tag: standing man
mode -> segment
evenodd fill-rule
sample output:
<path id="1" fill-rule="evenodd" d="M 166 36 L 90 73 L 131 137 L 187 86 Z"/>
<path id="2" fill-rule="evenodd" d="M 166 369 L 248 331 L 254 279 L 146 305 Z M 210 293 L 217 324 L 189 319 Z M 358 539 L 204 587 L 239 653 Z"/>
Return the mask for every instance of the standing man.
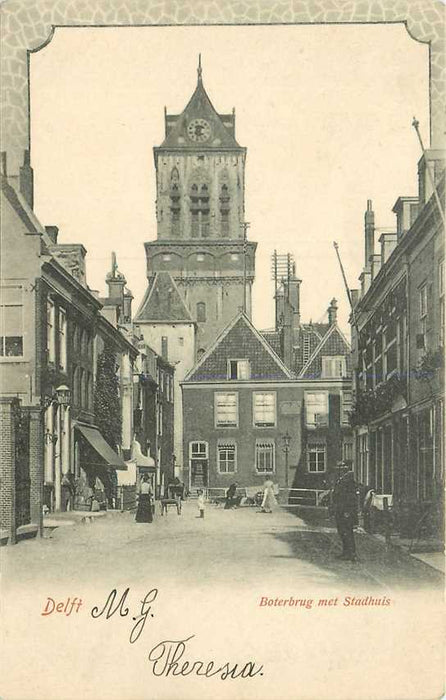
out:
<path id="1" fill-rule="evenodd" d="M 353 529 L 358 523 L 356 485 L 353 472 L 348 472 L 337 481 L 333 491 L 333 509 L 335 517 L 337 529 L 342 543 L 343 549 L 342 553 L 337 557 L 343 560 L 353 561 L 357 561 L 356 550 Z"/>

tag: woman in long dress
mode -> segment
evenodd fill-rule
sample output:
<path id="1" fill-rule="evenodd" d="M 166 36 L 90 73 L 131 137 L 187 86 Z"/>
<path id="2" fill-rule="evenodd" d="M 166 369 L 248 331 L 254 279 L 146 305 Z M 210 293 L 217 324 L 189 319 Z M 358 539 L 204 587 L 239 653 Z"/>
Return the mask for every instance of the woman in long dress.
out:
<path id="1" fill-rule="evenodd" d="M 136 522 L 151 523 L 153 519 L 152 510 L 152 496 L 153 494 L 148 475 L 144 474 L 142 478 L 139 495 L 137 512 L 135 518 Z"/>
<path id="2" fill-rule="evenodd" d="M 274 486 L 272 481 L 268 480 L 264 482 L 264 492 L 262 504 L 261 509 L 262 507 L 262 512 L 268 513 L 272 513 L 272 509 L 277 505 L 277 502 L 274 493 Z"/>

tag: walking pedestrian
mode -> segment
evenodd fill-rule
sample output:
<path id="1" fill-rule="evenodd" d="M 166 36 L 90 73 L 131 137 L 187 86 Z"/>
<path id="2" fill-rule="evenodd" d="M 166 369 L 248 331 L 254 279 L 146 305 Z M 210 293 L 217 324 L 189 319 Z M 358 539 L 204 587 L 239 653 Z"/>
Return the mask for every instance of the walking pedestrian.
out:
<path id="1" fill-rule="evenodd" d="M 152 506 L 152 501 L 153 491 L 147 474 L 144 474 L 141 482 L 138 500 L 138 506 L 135 520 L 138 522 L 150 523 L 153 521 Z"/>
<path id="2" fill-rule="evenodd" d="M 349 471 L 336 482 L 333 492 L 333 509 L 335 517 L 337 529 L 342 543 L 342 553 L 337 557 L 344 560 L 357 561 L 355 541 L 353 529 L 358 524 L 357 493 L 356 485 L 353 472 Z"/>
<path id="3" fill-rule="evenodd" d="M 198 490 L 198 495 L 197 504 L 199 511 L 199 518 L 204 518 L 205 512 L 205 498 L 203 490 Z"/>
<path id="4" fill-rule="evenodd" d="M 264 484 L 263 500 L 261 506 L 261 512 L 268 513 L 272 513 L 272 509 L 277 505 L 277 502 L 274 493 L 274 483 L 270 480 L 266 480 Z"/>

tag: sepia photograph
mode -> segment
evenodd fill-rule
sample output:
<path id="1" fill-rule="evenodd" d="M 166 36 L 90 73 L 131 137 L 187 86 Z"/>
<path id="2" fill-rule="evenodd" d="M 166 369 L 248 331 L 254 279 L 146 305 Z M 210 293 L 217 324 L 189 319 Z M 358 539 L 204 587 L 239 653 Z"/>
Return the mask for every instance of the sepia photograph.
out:
<path id="1" fill-rule="evenodd" d="M 2 29 L 0 307 L 0 514 L 2 699 L 13 700 L 433 700 L 444 695 L 444 353 L 445 331 L 444 254 L 446 176 L 444 102 L 445 65 L 443 0 L 408 2 L 229 0 L 3 0 L 0 7 Z"/>

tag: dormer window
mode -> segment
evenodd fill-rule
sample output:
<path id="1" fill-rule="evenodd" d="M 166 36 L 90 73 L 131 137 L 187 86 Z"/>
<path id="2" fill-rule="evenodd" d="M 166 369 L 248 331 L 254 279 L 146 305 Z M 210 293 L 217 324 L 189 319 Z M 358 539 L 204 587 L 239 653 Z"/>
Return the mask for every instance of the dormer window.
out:
<path id="1" fill-rule="evenodd" d="M 248 359 L 228 359 L 227 376 L 229 380 L 245 380 L 250 379 L 251 374 L 250 369 L 250 363 Z"/>
<path id="2" fill-rule="evenodd" d="M 327 356 L 322 358 L 322 378 L 341 378 L 346 376 L 346 361 L 344 356 Z"/>

